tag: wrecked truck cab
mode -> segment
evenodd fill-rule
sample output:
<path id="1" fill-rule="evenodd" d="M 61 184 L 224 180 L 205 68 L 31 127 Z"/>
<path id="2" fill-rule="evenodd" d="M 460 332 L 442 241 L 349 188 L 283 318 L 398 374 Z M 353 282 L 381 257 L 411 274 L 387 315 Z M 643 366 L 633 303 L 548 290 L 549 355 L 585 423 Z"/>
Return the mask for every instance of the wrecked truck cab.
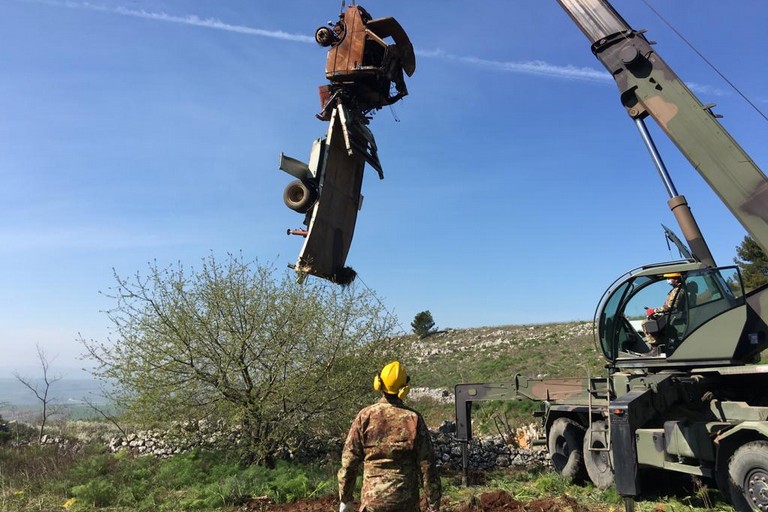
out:
<path id="1" fill-rule="evenodd" d="M 391 17 L 372 19 L 366 10 L 359 6 L 350 6 L 340 17 L 339 21 L 331 27 L 320 27 L 314 36 L 319 45 L 329 48 L 326 62 L 325 75 L 331 84 L 320 86 L 321 111 L 318 117 L 323 120 L 329 120 L 332 109 L 339 100 L 354 110 L 366 113 L 394 103 L 408 94 L 403 74 L 410 76 L 415 72 L 415 54 L 409 38 L 399 22 Z M 388 37 L 393 41 L 387 42 Z"/>

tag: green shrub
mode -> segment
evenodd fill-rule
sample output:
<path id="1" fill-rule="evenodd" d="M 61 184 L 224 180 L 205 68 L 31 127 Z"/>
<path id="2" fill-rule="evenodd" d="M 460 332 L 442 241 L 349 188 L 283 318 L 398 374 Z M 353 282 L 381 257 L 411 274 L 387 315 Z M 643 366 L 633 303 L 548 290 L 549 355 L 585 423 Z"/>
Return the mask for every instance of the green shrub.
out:
<path id="1" fill-rule="evenodd" d="M 208 478 L 207 471 L 213 463 L 211 454 L 201 454 L 197 452 L 190 452 L 192 453 L 178 455 L 163 461 L 158 466 L 157 471 L 156 480 L 163 483 L 163 486 L 171 489 L 181 489 L 187 487 L 193 487 L 204 481 Z"/>
<path id="2" fill-rule="evenodd" d="M 89 481 L 85 484 L 76 486 L 71 489 L 71 494 L 77 499 L 94 507 L 103 507 L 113 504 L 116 496 L 116 490 L 115 486 L 109 477 L 102 476 Z"/>

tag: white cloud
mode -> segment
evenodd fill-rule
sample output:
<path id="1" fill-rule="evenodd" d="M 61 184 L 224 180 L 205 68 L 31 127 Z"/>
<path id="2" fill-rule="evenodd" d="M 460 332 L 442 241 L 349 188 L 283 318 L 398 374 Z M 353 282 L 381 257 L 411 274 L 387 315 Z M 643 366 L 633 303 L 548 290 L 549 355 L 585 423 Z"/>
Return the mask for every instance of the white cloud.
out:
<path id="1" fill-rule="evenodd" d="M 721 89 L 712 86 L 699 84 L 694 82 L 685 82 L 686 86 L 693 92 L 696 94 L 704 94 L 714 96 L 725 96 L 728 94 Z"/>

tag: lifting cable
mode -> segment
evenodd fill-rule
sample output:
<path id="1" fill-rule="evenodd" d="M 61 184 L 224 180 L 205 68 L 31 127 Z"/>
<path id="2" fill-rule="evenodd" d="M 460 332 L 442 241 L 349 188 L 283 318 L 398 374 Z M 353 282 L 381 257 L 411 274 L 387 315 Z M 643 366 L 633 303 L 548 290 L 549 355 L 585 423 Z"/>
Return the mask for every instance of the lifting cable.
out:
<path id="1" fill-rule="evenodd" d="M 642 0 L 645 5 L 664 23 L 692 50 L 714 71 L 745 101 L 765 120 L 768 121 L 768 118 L 764 112 L 756 105 L 712 63 L 690 42 L 666 19 L 650 4 L 648 0 Z"/>

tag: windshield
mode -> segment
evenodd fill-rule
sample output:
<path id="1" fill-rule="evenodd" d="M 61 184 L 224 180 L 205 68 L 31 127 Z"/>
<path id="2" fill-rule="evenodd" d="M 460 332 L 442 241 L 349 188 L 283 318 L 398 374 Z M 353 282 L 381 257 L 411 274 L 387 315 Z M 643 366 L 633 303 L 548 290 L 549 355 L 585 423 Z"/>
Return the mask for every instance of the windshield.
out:
<path id="1" fill-rule="evenodd" d="M 740 276 L 735 266 L 716 269 L 705 269 L 690 272 L 631 277 L 616 287 L 606 301 L 600 316 L 599 334 L 601 346 L 606 358 L 613 361 L 618 358 L 657 355 L 663 356 L 672 354 L 686 338 L 699 327 L 720 314 L 744 303 L 744 294 Z M 653 351 L 656 346 L 660 350 Z"/>
<path id="2" fill-rule="evenodd" d="M 607 300 L 600 316 L 599 330 L 601 347 L 606 358 L 610 360 L 616 360 L 618 350 L 626 350 L 630 347 L 643 350 L 642 340 L 630 322 L 623 314 L 626 297 L 630 297 L 647 284 L 651 279 L 644 277 L 630 279 L 619 285 L 613 292 Z"/>

